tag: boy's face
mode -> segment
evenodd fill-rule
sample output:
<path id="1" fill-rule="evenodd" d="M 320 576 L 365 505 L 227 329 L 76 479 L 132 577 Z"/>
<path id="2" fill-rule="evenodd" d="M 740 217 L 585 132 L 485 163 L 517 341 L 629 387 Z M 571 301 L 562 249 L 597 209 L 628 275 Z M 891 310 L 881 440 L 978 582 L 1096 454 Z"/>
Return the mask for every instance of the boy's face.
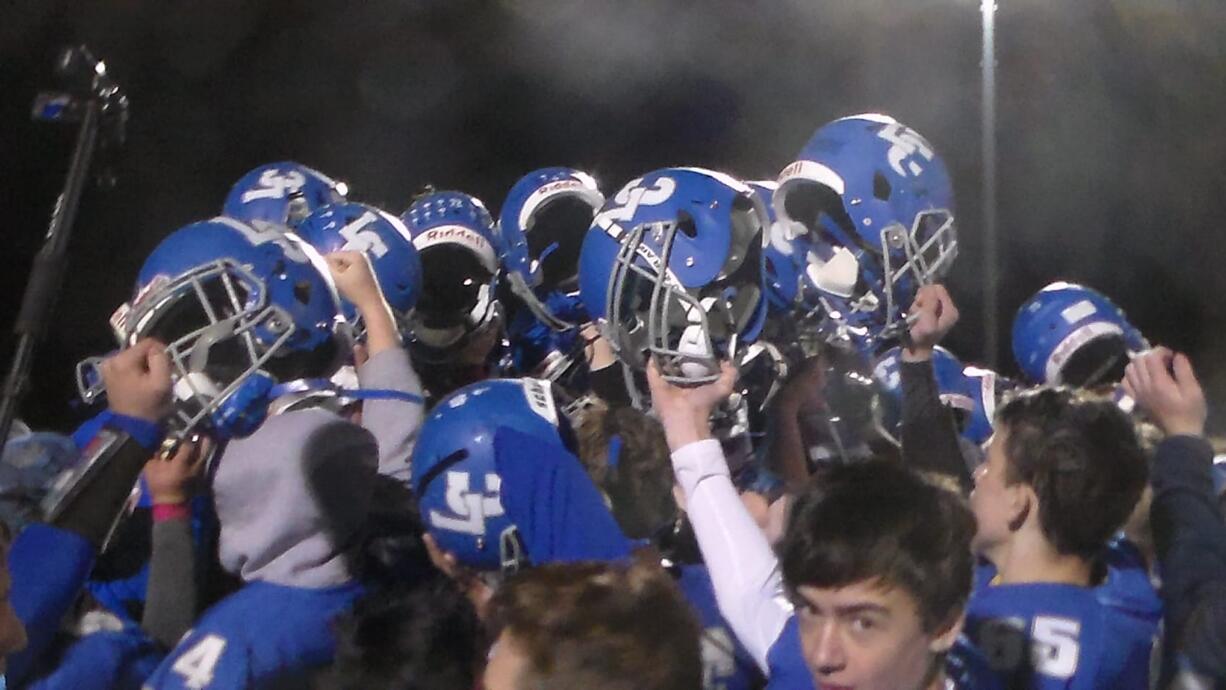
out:
<path id="1" fill-rule="evenodd" d="M 1022 498 L 1020 485 L 1009 486 L 1006 482 L 1007 462 L 1005 451 L 1008 431 L 999 426 L 989 443 L 985 460 L 974 472 L 975 484 L 970 496 L 971 507 L 977 521 L 977 531 L 972 543 L 973 550 L 978 554 L 990 556 L 991 549 L 1007 541 L 1012 533 L 1010 526 L 1018 513 L 1018 503 Z"/>
<path id="2" fill-rule="evenodd" d="M 876 578 L 832 589 L 803 585 L 798 588 L 797 616 L 804 656 L 814 680 L 825 690 L 913 690 L 925 687 L 938 677 L 933 675 L 936 654 L 948 650 L 960 631 L 960 622 L 941 633 L 924 633 L 917 604 L 911 595 L 897 587 L 883 587 Z"/>

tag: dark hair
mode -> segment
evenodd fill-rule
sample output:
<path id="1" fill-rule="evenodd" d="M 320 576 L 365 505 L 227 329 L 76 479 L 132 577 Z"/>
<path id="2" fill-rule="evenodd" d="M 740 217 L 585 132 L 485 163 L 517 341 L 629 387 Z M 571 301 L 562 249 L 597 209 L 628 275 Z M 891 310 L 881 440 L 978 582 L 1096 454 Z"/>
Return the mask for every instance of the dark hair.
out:
<path id="1" fill-rule="evenodd" d="M 698 626 L 690 609 L 671 577 L 656 564 L 637 562 L 631 565 L 611 563 L 580 562 L 546 565 L 525 571 L 503 585 L 491 600 L 491 629 L 509 632 L 514 648 L 525 656 L 528 663 L 516 683 L 519 690 L 697 690 L 703 681 Z"/>
<path id="2" fill-rule="evenodd" d="M 1031 485 L 1039 501 L 1039 518 L 1044 535 L 1059 553 L 1092 559 L 1099 555 L 1113 533 L 1124 524 L 1138 501 L 1148 479 L 1148 464 L 1133 422 L 1114 403 L 1064 388 L 1041 388 L 1016 394 L 997 413 L 998 425 L 1006 431 L 1006 483 Z"/>
<path id="3" fill-rule="evenodd" d="M 813 487 L 796 497 L 781 546 L 782 575 L 793 596 L 802 585 L 824 588 L 836 588 L 875 578 L 888 587 L 898 587 L 910 594 L 915 601 L 925 633 L 942 632 L 961 611 L 971 591 L 973 564 L 971 540 L 975 532 L 975 521 L 963 498 L 950 490 L 936 486 L 898 462 L 878 459 L 833 467 L 816 474 Z"/>
<path id="4" fill-rule="evenodd" d="M 448 578 L 437 578 L 425 586 L 379 590 L 359 601 L 352 611 L 337 622 L 337 649 L 334 665 L 315 682 L 317 690 L 471 690 L 479 677 L 485 646 L 485 638 L 473 605 Z"/>
<path id="5" fill-rule="evenodd" d="M 673 474 L 669 451 L 663 428 L 658 421 L 631 407 L 606 407 L 599 405 L 586 410 L 578 426 L 578 443 L 582 462 L 595 483 L 609 499 L 612 513 L 625 535 L 633 539 L 648 538 L 676 518 L 678 508 L 672 494 Z"/>

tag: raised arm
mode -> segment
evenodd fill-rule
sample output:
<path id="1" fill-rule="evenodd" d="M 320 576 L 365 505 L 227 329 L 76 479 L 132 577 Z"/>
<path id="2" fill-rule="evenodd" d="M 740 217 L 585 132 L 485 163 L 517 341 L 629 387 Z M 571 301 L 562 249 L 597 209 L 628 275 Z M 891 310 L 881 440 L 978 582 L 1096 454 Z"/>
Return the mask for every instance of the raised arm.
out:
<path id="1" fill-rule="evenodd" d="M 909 312 L 914 321 L 909 330 L 909 341 L 902 350 L 901 380 L 903 395 L 901 440 L 903 461 L 916 470 L 941 474 L 955 478 L 964 492 L 968 493 L 974 484 L 959 444 L 957 431 L 951 412 L 941 403 L 932 363 L 933 349 L 958 321 L 958 311 L 947 291 L 941 284 L 921 287 Z"/>
<path id="2" fill-rule="evenodd" d="M 654 409 L 665 428 L 677 480 L 685 495 L 686 509 L 714 585 L 718 605 L 734 632 L 764 672 L 768 670 L 767 655 L 792 613 L 791 606 L 784 595 L 778 562 L 764 535 L 744 506 L 732 482 L 719 442 L 711 437 L 709 419 L 713 408 L 730 394 L 737 373 L 731 365 L 725 363 L 722 377 L 714 383 L 692 388 L 677 387 L 663 380 L 653 363 L 647 371 Z"/>
<path id="3" fill-rule="evenodd" d="M 1178 651 L 1200 672 L 1210 674 L 1218 681 L 1226 680 L 1226 529 L 1214 495 L 1211 474 L 1213 451 L 1203 436 L 1207 409 L 1204 394 L 1187 357 L 1160 347 L 1136 358 L 1126 369 L 1124 388 L 1168 435 L 1155 451 L 1151 479 L 1154 492 L 1151 515 L 1156 551 L 1163 580 L 1161 594 L 1166 607 L 1168 639 L 1174 640 Z"/>

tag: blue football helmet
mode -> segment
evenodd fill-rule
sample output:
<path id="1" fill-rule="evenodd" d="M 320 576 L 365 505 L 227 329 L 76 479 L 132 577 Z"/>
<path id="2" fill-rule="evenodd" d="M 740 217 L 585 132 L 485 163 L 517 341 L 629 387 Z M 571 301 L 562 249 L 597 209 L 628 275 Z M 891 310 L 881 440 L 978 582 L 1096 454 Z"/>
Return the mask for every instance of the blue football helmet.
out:
<path id="1" fill-rule="evenodd" d="M 1018 389 L 1019 385 L 1014 381 L 988 369 L 968 365 L 963 371 L 967 396 L 971 401 L 972 407 L 961 435 L 976 445 L 981 445 L 989 439 L 994 431 L 995 416 L 996 410 L 1003 397 L 1009 392 Z"/>
<path id="2" fill-rule="evenodd" d="M 1122 310 L 1104 295 L 1083 285 L 1058 280 L 1043 288 L 1020 307 L 1014 321 L 1012 333 L 1013 351 L 1017 364 L 1026 377 L 1036 383 L 1085 387 L 1116 383 L 1122 379 L 1124 369 L 1132 355 L 1149 349 L 1149 344 L 1139 330 L 1130 323 Z"/>
<path id="3" fill-rule="evenodd" d="M 579 395 L 586 391 L 588 370 L 584 353 L 586 345 L 577 327 L 564 330 L 553 330 L 529 311 L 520 311 L 509 318 L 506 327 L 510 364 L 504 369 L 517 375 L 546 379 L 573 395 Z"/>
<path id="4" fill-rule="evenodd" d="M 703 383 L 719 377 L 719 360 L 740 358 L 739 345 L 753 342 L 762 329 L 767 309 L 763 271 L 763 241 L 769 214 L 749 186 L 722 173 L 698 168 L 665 168 L 627 183 L 599 212 L 585 238 L 580 257 L 580 296 L 619 358 L 632 369 L 645 369 L 648 353 L 654 356 L 665 379 L 678 383 Z"/>
<path id="5" fill-rule="evenodd" d="M 565 418 L 561 416 L 549 382 L 529 378 L 485 380 L 463 388 L 440 401 L 425 419 L 411 457 L 411 483 L 426 528 L 441 549 L 454 555 L 464 565 L 479 571 L 512 571 L 528 561 L 516 526 L 510 521 L 502 504 L 500 492 L 502 480 L 497 470 L 494 443 L 496 430 L 507 427 L 569 449 L 574 447 Z"/>
<path id="6" fill-rule="evenodd" d="M 606 200 L 591 175 L 570 168 L 552 167 L 533 171 L 519 180 L 511 189 L 502 207 L 496 228 L 501 261 L 510 289 L 541 322 L 556 330 L 572 328 L 579 323 L 576 313 L 559 313 L 547 298 L 552 294 L 572 295 L 578 292 L 578 258 L 584 236 L 595 214 Z"/>
<path id="7" fill-rule="evenodd" d="M 492 217 L 480 200 L 461 191 L 429 192 L 416 199 L 401 217 L 421 258 L 422 270 L 422 291 L 415 310 L 409 320 L 410 341 L 417 353 L 432 361 L 444 361 L 467 345 L 476 334 L 498 327 L 501 321 L 501 311 L 496 296 L 498 266 Z"/>
<path id="8" fill-rule="evenodd" d="M 774 209 L 772 199 L 778 184 L 772 181 L 752 181 L 747 183 L 767 207 L 771 222 L 764 249 L 764 268 L 769 306 L 765 336 L 778 342 L 794 344 L 805 357 L 817 356 L 825 342 L 857 350 L 871 357 L 874 344 L 868 337 L 866 329 L 851 327 L 844 321 L 828 318 L 828 313 L 838 314 L 840 309 L 846 311 L 841 297 L 814 287 L 810 281 L 806 282 L 805 274 L 809 267 L 827 265 L 835 250 L 819 237 L 809 232 L 800 223 L 780 219 Z"/>
<path id="9" fill-rule="evenodd" d="M 873 377 L 877 384 L 878 394 L 874 410 L 875 424 L 879 433 L 890 442 L 899 445 L 902 419 L 901 347 L 892 347 L 878 358 L 873 370 Z M 958 419 L 959 427 L 963 427 L 974 410 L 974 402 L 969 394 L 963 365 L 950 351 L 938 346 L 933 351 L 932 360 L 940 401 L 953 410 Z"/>
<path id="10" fill-rule="evenodd" d="M 172 366 L 174 413 L 171 422 L 173 437 L 181 438 L 202 427 L 223 438 L 250 434 L 263 421 L 274 384 L 329 374 L 352 345 L 348 330 L 338 312 L 338 297 L 322 257 L 307 243 L 272 226 L 257 228 L 227 216 L 187 225 L 165 238 L 148 257 L 138 275 L 134 296 L 114 313 L 110 323 L 122 348 L 150 336 L 166 343 Z"/>
<path id="11" fill-rule="evenodd" d="M 421 292 L 422 280 L 421 262 L 409 231 L 398 218 L 372 206 L 353 202 L 323 206 L 309 216 L 296 228 L 295 233 L 323 254 L 339 251 L 361 251 L 368 257 L 379 285 L 402 330 L 407 330 L 409 317 Z M 343 297 L 341 303 L 342 313 L 350 323 L 356 324 L 357 314 L 355 306 Z"/>
<path id="12" fill-rule="evenodd" d="M 251 224 L 270 223 L 291 228 L 295 227 L 310 214 L 322 206 L 343 202 L 348 193 L 348 186 L 299 163 L 289 161 L 262 165 L 248 172 L 233 185 L 223 205 L 223 215 L 239 219 Z"/>
<path id="13" fill-rule="evenodd" d="M 892 118 L 874 113 L 838 119 L 818 129 L 794 161 L 781 171 L 773 201 L 780 219 L 793 234 L 798 224 L 810 235 L 798 244 L 806 252 L 802 281 L 806 302 L 828 300 L 827 316 L 864 332 L 859 339 L 890 339 L 906 329 L 904 314 L 920 286 L 938 281 L 947 274 L 957 254 L 953 192 L 945 164 L 923 137 Z"/>
<path id="14" fill-rule="evenodd" d="M 787 228 L 778 218 L 772 204 L 772 197 L 778 185 L 773 181 L 746 181 L 767 211 L 769 224 L 764 250 L 764 268 L 766 291 L 770 315 L 778 314 L 788 316 L 794 315 L 800 294 L 801 266 Z"/>

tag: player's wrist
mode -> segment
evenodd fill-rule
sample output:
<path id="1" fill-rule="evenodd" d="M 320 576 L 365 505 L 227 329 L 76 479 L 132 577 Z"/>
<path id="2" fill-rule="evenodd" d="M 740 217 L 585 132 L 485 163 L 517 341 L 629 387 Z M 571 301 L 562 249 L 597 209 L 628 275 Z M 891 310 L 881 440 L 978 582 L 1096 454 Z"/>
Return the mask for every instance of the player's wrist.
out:
<path id="1" fill-rule="evenodd" d="M 175 520 L 186 520 L 190 519 L 190 509 L 186 500 L 172 503 L 159 503 L 155 499 L 152 510 L 152 515 L 154 522 L 163 522 Z"/>
<path id="2" fill-rule="evenodd" d="M 675 451 L 694 442 L 712 438 L 709 419 L 710 411 L 693 410 L 691 411 L 678 411 L 662 417 L 661 421 L 670 450 Z"/>
<path id="3" fill-rule="evenodd" d="M 1162 425 L 1167 436 L 1194 436 L 1199 437 L 1204 435 L 1204 422 L 1191 418 L 1178 418 L 1165 420 Z"/>

